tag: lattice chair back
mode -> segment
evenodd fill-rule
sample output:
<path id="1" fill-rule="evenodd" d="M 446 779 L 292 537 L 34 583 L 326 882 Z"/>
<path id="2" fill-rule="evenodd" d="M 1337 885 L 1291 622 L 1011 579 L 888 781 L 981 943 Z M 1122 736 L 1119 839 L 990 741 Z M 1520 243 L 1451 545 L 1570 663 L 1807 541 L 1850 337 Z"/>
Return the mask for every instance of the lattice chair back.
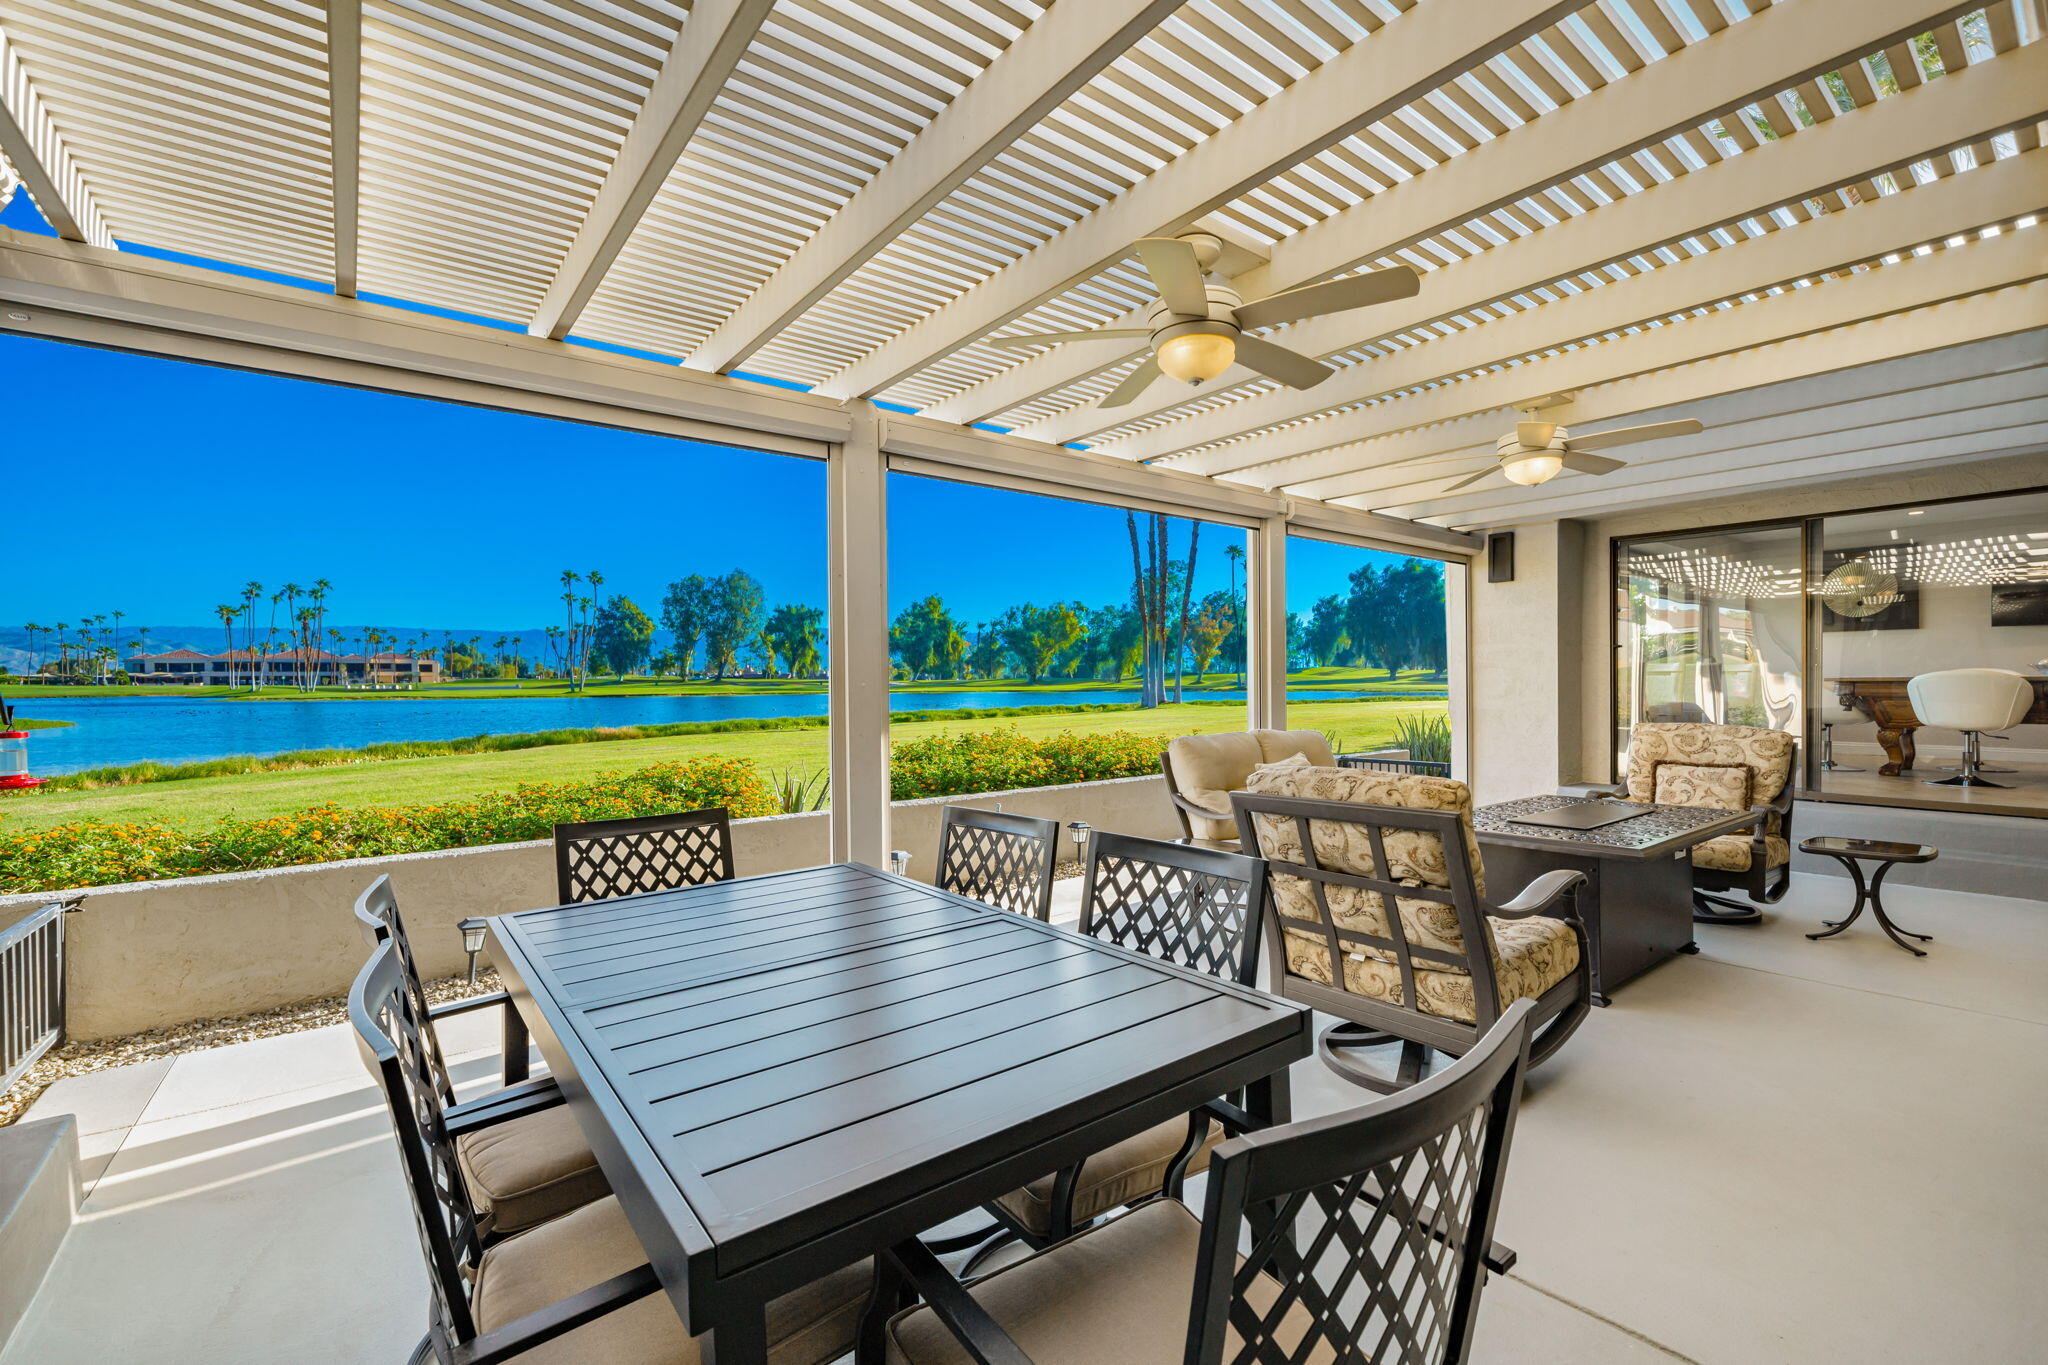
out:
<path id="1" fill-rule="evenodd" d="M 424 1062 L 434 1090 L 445 1108 L 456 1103 L 453 1084 L 431 1017 L 430 1008 L 415 955 L 400 914 L 397 897 L 388 876 L 379 875 L 356 900 L 355 913 L 360 931 L 371 948 L 389 942 L 401 977 L 411 1026 L 422 1039 Z"/>
<path id="2" fill-rule="evenodd" d="M 1082 932 L 1146 954 L 1247 985 L 1256 985 L 1260 924 L 1266 898 L 1266 866 L 1261 860 L 1243 855 L 1099 831 L 1090 840 L 1081 922 Z"/>
<path id="3" fill-rule="evenodd" d="M 1248 792 L 1233 793 L 1244 849 L 1269 861 L 1270 924 L 1279 931 L 1273 947 L 1283 974 L 1411 1009 L 1473 1019 L 1481 1029 L 1499 1017 L 1498 951 L 1484 916 L 1483 867 L 1472 825 L 1470 792 L 1461 781 L 1427 776 L 1308 768 L 1253 773 Z"/>
<path id="4" fill-rule="evenodd" d="M 430 1031 L 422 1028 L 412 1004 L 412 993 L 392 939 L 377 947 L 355 980 L 349 997 L 350 1015 L 366 1067 L 382 1089 L 394 1125 L 402 1166 L 413 1200 L 415 1220 L 427 1260 L 438 1325 L 460 1341 L 477 1335 L 463 1267 L 476 1265 L 482 1252 L 470 1195 L 444 1120 L 437 1079 L 442 1073 Z"/>
<path id="5" fill-rule="evenodd" d="M 936 885 L 945 890 L 1042 920 L 1048 920 L 1059 829 L 1057 821 L 951 805 L 944 810 Z"/>
<path id="6" fill-rule="evenodd" d="M 1528 1057 L 1532 1002 L 1520 1001 L 1457 1064 L 1393 1097 L 1350 1111 L 1238 1137 L 1216 1149 L 1209 1172 L 1188 1358 L 1242 1365 L 1288 1365 L 1309 1359 L 1399 1365 L 1455 1365 L 1468 1357 L 1489 1255 L 1502 1270 L 1513 1258 L 1490 1247 Z"/>
<path id="7" fill-rule="evenodd" d="M 708 808 L 689 812 L 629 819 L 556 825 L 554 829 L 559 903 L 568 904 L 662 891 L 732 879 L 735 875 L 729 817 L 726 808 Z"/>

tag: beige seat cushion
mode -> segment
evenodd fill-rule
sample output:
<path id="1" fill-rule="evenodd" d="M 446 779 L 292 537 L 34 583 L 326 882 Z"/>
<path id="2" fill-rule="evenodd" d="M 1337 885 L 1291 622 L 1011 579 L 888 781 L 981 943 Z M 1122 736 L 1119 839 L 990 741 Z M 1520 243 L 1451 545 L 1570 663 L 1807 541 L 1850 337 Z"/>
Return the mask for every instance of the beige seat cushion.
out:
<path id="1" fill-rule="evenodd" d="M 1759 727 L 1692 722 L 1672 723 L 1640 723 L 1631 727 L 1625 792 L 1630 800 L 1648 802 L 1663 800 L 1657 794 L 1660 769 L 1671 763 L 1691 768 L 1745 766 L 1751 771 L 1748 802 L 1760 806 L 1776 800 L 1790 780 L 1794 738 L 1785 732 Z M 1695 780 L 1687 782 L 1687 797 L 1702 796 L 1706 784 Z M 1781 833 L 1782 818 L 1773 811 L 1766 826 L 1771 834 Z M 1676 802 L 1680 804 L 1714 804 L 1714 797 Z"/>
<path id="2" fill-rule="evenodd" d="M 1502 1010 L 1520 998 L 1535 998 L 1572 975 L 1581 961 L 1577 939 L 1567 922 L 1546 917 L 1506 920 L 1488 917 L 1495 945 L 1495 972 Z M 1476 1022 L 1473 979 L 1464 969 L 1429 970 L 1418 966 L 1415 975 L 1422 1013 L 1464 1022 Z M 1362 952 L 1344 954 L 1344 987 L 1351 992 L 1394 1005 L 1405 1005 L 1398 966 Z M 1328 985 L 1333 983 L 1326 942 L 1310 932 L 1289 928 L 1284 938 L 1289 973 Z"/>
<path id="3" fill-rule="evenodd" d="M 473 1307 L 480 1331 L 488 1332 L 646 1263 L 647 1257 L 615 1197 L 606 1197 L 498 1244 L 485 1253 L 478 1271 Z M 700 1344 L 685 1331 L 667 1294 L 657 1291 L 518 1357 L 522 1365 L 653 1365 L 693 1365 L 700 1360 Z M 766 1310 L 770 1360 L 776 1365 L 823 1365 L 852 1350 L 860 1314 L 871 1285 L 870 1263 L 862 1262 L 772 1301 Z"/>
<path id="4" fill-rule="evenodd" d="M 1189 1124 L 1181 1118 L 1158 1125 L 1088 1158 L 1075 1182 L 1072 1219 L 1077 1226 L 1110 1210 L 1159 1193 L 1168 1167 L 1186 1139 Z M 1052 1226 L 1052 1199 L 1056 1176 L 1049 1175 L 997 1201 L 1002 1208 L 1035 1234 L 1048 1235 Z M 1192 1175 L 1206 1169 L 1211 1151 L 1225 1138 L 1220 1125 L 1210 1122 L 1207 1137 L 1191 1158 L 1186 1173 Z"/>
<path id="5" fill-rule="evenodd" d="M 1748 832 L 1717 837 L 1695 846 L 1692 851 L 1693 867 L 1730 872 L 1748 872 L 1752 863 L 1752 841 Z M 1789 863 L 1789 843 L 1785 838 L 1775 835 L 1766 835 L 1766 868 L 1774 868 Z"/>
<path id="6" fill-rule="evenodd" d="M 566 1105 L 557 1105 L 458 1137 L 457 1154 L 478 1213 L 479 1231 L 487 1235 L 504 1235 L 526 1229 L 611 1193 L 579 1126 Z"/>
<path id="7" fill-rule="evenodd" d="M 1194 838 L 1233 842 L 1237 836 L 1228 793 L 1243 789 L 1254 768 L 1300 755 L 1315 766 L 1332 767 L 1335 761 L 1326 739 L 1318 731 L 1262 729 L 1180 737 L 1169 744 L 1168 755 L 1176 787 L 1183 798 L 1218 814 L 1214 820 L 1189 814 Z"/>
<path id="8" fill-rule="evenodd" d="M 1201 1228 L 1199 1218 L 1176 1200 L 1156 1200 L 989 1276 L 972 1287 L 972 1294 L 1036 1365 L 1182 1365 L 1185 1355 Z M 894 1365 L 970 1365 L 972 1358 L 928 1307 L 916 1307 L 893 1317 L 887 1329 L 887 1359 Z M 1283 1319 L 1282 1344 L 1292 1352 L 1314 1328 L 1313 1320 L 1297 1304 Z M 1248 1296 L 1255 1308 L 1268 1311 L 1279 1297 L 1279 1284 L 1261 1275 Z M 1288 1355 L 1313 1365 L 1328 1365 L 1339 1356 L 1319 1342 L 1304 1355 Z M 1223 1352 L 1226 1360 L 1242 1345 L 1232 1332 Z"/>

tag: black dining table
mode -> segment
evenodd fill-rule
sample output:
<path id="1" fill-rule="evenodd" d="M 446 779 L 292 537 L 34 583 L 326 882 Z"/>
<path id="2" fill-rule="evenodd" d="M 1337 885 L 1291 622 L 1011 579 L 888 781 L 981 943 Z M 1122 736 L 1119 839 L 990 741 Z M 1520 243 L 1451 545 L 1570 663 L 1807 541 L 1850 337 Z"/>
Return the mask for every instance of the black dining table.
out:
<path id="1" fill-rule="evenodd" d="M 720 1365 L 767 1360 L 766 1302 L 1211 1100 L 1238 1092 L 1256 1124 L 1288 1118 L 1287 1066 L 1310 1053 L 1310 1017 L 1302 1006 L 860 864 L 838 864 L 635 896 L 507 914 L 491 920 L 493 958 L 682 1321 Z"/>

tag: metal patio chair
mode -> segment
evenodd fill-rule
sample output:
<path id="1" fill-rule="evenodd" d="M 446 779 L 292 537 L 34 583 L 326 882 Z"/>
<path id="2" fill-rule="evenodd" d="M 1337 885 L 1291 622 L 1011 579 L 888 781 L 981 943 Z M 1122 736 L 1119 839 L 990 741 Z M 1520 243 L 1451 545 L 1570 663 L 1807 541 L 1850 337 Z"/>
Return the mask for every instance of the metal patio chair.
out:
<path id="1" fill-rule="evenodd" d="M 1096 1365 L 1111 1361 L 1228 1361 L 1236 1365 L 1459 1365 L 1471 1351 L 1485 1276 L 1510 1269 L 1515 1255 L 1491 1241 L 1525 1074 L 1534 1003 L 1518 1001 L 1455 1065 L 1397 1095 L 1350 1111 L 1232 1138 L 1212 1157 L 1201 1218 L 1177 1199 L 1155 1199 L 1038 1254 L 964 1286 L 920 1242 L 903 1242 L 885 1254 L 885 1293 L 912 1286 L 926 1302 L 866 1325 L 865 1347 L 903 1365 L 965 1365 L 969 1360 L 1010 1365 Z"/>
<path id="2" fill-rule="evenodd" d="M 729 815 L 725 808 L 716 807 L 672 814 L 556 825 L 553 831 L 559 904 L 573 904 L 662 891 L 735 878 Z"/>
<path id="3" fill-rule="evenodd" d="M 964 806 L 947 806 L 943 813 L 936 884 L 938 888 L 1048 922 L 1059 834 L 1057 821 Z"/>

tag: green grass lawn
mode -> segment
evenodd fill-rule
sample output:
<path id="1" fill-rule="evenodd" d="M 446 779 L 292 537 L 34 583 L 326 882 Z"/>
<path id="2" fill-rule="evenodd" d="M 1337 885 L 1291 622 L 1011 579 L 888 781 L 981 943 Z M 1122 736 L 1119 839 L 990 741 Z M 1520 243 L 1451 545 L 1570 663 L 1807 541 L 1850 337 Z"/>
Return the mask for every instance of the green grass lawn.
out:
<path id="1" fill-rule="evenodd" d="M 408 804 L 471 797 L 528 781 L 556 781 L 699 756 L 736 756 L 754 759 L 765 771 L 821 769 L 827 764 L 827 730 L 732 732 L 377 761 L 352 766 L 240 774 L 81 791 L 0 795 L 0 821 L 10 828 L 37 827 L 78 819 L 158 822 L 181 828 L 202 827 L 227 814 L 256 819 L 330 802 L 353 806 Z M 892 730 L 898 740 L 1013 724 L 1030 735 L 1124 729 L 1163 737 L 1243 728 L 1244 710 L 1236 706 L 1170 705 L 1148 711 L 1106 711 L 998 719 L 902 723 Z M 1346 749 L 1381 747 L 1401 716 L 1444 713 L 1442 701 L 1365 700 L 1300 702 L 1289 707 L 1289 726 L 1327 731 Z"/>
<path id="2" fill-rule="evenodd" d="M 174 685 L 55 686 L 19 685 L 13 691 L 18 704 L 32 712 L 36 698 L 103 698 L 145 696 L 220 698 L 250 701 L 323 699 L 365 701 L 435 699 L 440 700 L 562 697 L 798 695 L 823 694 L 826 685 L 822 679 L 737 679 L 722 683 L 691 679 L 629 677 L 623 680 L 594 678 L 581 694 L 573 694 L 563 682 L 534 680 L 497 684 L 453 682 L 421 685 L 417 690 L 370 692 L 321 687 L 310 694 L 291 687 L 267 687 L 254 694 L 244 688 Z M 1416 671 L 1390 678 L 1380 669 L 1335 667 L 1300 670 L 1289 675 L 1291 687 L 1355 691 L 1362 693 L 1444 691 L 1442 676 Z M 1136 694 L 1136 681 L 1057 680 L 1033 684 L 1021 679 L 931 680 L 893 685 L 898 692 L 1034 692 L 1051 696 L 1078 691 L 1109 691 Z M 1238 688 L 1237 675 L 1213 671 L 1203 680 L 1185 679 L 1183 691 L 1199 695 Z"/>

